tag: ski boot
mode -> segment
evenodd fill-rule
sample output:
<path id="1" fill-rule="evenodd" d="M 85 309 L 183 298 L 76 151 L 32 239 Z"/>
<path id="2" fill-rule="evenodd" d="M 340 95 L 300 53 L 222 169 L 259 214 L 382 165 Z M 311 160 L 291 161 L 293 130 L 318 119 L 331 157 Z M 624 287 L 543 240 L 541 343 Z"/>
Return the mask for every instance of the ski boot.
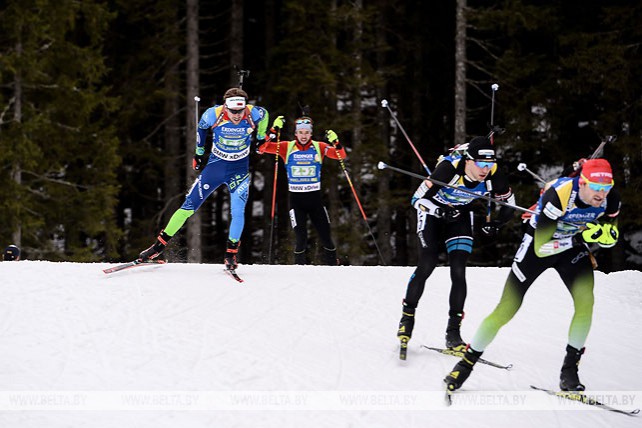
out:
<path id="1" fill-rule="evenodd" d="M 305 249 L 299 252 L 295 250 L 294 253 L 294 263 L 298 265 L 307 265 L 307 260 L 306 251 Z"/>
<path id="2" fill-rule="evenodd" d="M 168 242 L 172 237 L 168 235 L 163 231 L 161 231 L 157 238 L 156 242 L 151 246 L 139 254 L 139 261 L 144 262 L 156 259 L 162 254 L 166 247 Z"/>
<path id="3" fill-rule="evenodd" d="M 566 353 L 560 375 L 560 389 L 563 391 L 585 391 L 585 386 L 580 381 L 578 375 L 578 368 L 581 357 L 584 352 L 585 348 L 579 350 L 567 344 Z"/>
<path id="4" fill-rule="evenodd" d="M 415 308 L 408 307 L 404 302 L 402 313 L 402 317 L 399 324 L 397 335 L 400 341 L 400 354 L 399 356 L 401 360 L 406 360 L 407 354 L 407 349 L 408 343 L 412 335 L 412 331 L 414 327 L 415 317 Z"/>
<path id="5" fill-rule="evenodd" d="M 228 239 L 227 243 L 227 247 L 224 259 L 225 269 L 235 271 L 238 266 L 237 260 L 237 256 L 240 244 L 240 241 L 234 242 Z"/>
<path id="6" fill-rule="evenodd" d="M 483 352 L 475 351 L 468 345 L 465 350 L 462 358 L 454 367 L 451 371 L 444 379 L 448 391 L 452 392 L 460 388 L 470 375 L 476 362 L 479 360 Z"/>
<path id="7" fill-rule="evenodd" d="M 323 259 L 324 265 L 332 266 L 336 266 L 339 265 L 339 261 L 337 258 L 336 252 L 336 248 L 332 249 L 328 249 L 324 247 L 323 250 Z"/>
<path id="8" fill-rule="evenodd" d="M 445 338 L 446 342 L 446 347 L 455 350 L 459 350 L 463 351 L 466 345 L 462 339 L 460 335 L 460 329 L 464 314 L 462 313 L 449 313 L 450 316 L 447 325 Z"/>

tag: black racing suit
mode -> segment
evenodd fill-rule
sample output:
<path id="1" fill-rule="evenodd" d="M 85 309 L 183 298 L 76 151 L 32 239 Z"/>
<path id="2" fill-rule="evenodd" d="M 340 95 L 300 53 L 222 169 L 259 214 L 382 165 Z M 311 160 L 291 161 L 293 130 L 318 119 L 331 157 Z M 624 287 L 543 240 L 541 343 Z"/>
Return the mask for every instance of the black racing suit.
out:
<path id="1" fill-rule="evenodd" d="M 426 281 L 437 265 L 440 246 L 441 242 L 445 242 L 449 260 L 452 284 L 449 301 L 449 316 L 462 315 L 467 292 L 466 275 L 466 264 L 473 247 L 473 216 L 471 204 L 477 198 L 472 195 L 464 194 L 453 189 L 424 182 L 417 190 L 413 198 L 413 204 L 417 209 L 418 221 L 417 232 L 421 246 L 418 265 L 408 283 L 404 304 L 408 308 L 416 308 L 423 293 Z M 472 181 L 464 174 L 465 160 L 447 157 L 437 165 L 431 176 L 433 179 L 482 194 L 489 193 L 495 198 L 514 203 L 514 196 L 504 173 L 495 165 L 483 182 Z M 499 211 L 497 222 L 501 225 L 510 220 L 515 209 L 503 205 Z M 454 219 L 446 214 L 450 209 L 460 211 Z"/>

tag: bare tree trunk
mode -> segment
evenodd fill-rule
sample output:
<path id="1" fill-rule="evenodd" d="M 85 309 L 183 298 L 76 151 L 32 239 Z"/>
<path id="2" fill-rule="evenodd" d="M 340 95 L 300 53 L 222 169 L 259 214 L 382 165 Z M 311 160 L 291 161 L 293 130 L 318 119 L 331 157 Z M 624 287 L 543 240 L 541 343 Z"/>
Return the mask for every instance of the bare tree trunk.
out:
<path id="1" fill-rule="evenodd" d="M 191 162 L 194 152 L 197 130 L 196 130 L 199 113 L 196 109 L 196 103 L 195 98 L 198 94 L 199 82 L 199 17 L 198 0 L 187 0 L 186 15 L 187 26 L 186 37 L 187 50 L 186 67 L 186 147 L 186 183 L 194 182 L 195 174 L 191 167 Z M 187 262 L 202 263 L 201 216 L 197 211 L 188 222 L 186 230 L 187 252 Z"/>
<path id="2" fill-rule="evenodd" d="M 179 94 L 180 88 L 180 79 L 178 67 L 178 59 L 179 55 L 174 48 L 170 56 L 172 60 L 172 64 L 165 74 L 165 91 L 168 95 L 165 100 L 164 107 L 164 115 L 167 119 L 164 128 L 164 152 L 166 159 L 164 166 L 164 204 L 166 208 L 166 213 L 172 214 L 179 206 L 180 197 L 183 192 L 181 184 L 182 180 L 180 174 L 177 174 L 183 164 L 179 161 L 186 159 L 181 149 L 180 121 L 177 113 L 180 108 Z M 169 251 L 168 256 L 170 261 L 178 261 L 182 258 L 176 256 L 174 251 Z M 162 223 L 166 224 L 170 217 L 166 214 L 163 219 Z"/>
<path id="3" fill-rule="evenodd" d="M 355 10 L 354 16 L 356 20 L 354 28 L 353 39 L 354 48 L 353 53 L 354 62 L 355 66 L 353 72 L 355 83 L 352 93 L 352 106 L 351 117 L 353 125 L 352 130 L 352 148 L 350 165 L 352 170 L 351 179 L 357 195 L 361 194 L 360 172 L 363 164 L 360 147 L 362 143 L 362 137 L 363 133 L 362 124 L 362 72 L 361 63 L 363 55 L 361 49 L 360 43 L 363 35 L 363 28 L 361 17 L 363 10 L 363 4 L 362 0 L 356 0 L 352 3 Z M 357 205 L 357 201 L 353 199 L 351 206 L 351 211 L 357 216 L 357 220 L 362 226 L 352 229 L 359 235 L 355 237 L 355 244 L 361 240 L 368 228 Z M 357 265 L 364 265 L 365 256 L 360 250 L 358 254 L 359 259 Z M 369 236 L 366 236 L 368 240 L 373 239 Z"/>
<path id="4" fill-rule="evenodd" d="M 232 0 L 231 5 L 231 16 L 229 40 L 230 50 L 230 86 L 237 86 L 238 78 L 236 67 L 243 68 L 243 63 L 244 59 L 243 52 L 243 36 L 244 28 L 243 24 L 244 16 L 243 12 L 244 2 L 243 0 Z"/>
<path id="5" fill-rule="evenodd" d="M 244 58 L 244 0 L 232 0 L 231 4 L 230 19 L 229 49 L 230 55 L 229 59 L 230 63 L 230 86 L 240 86 L 240 80 L 241 76 L 237 72 L 243 68 Z M 242 236 L 243 244 L 241 247 L 239 256 L 242 261 L 251 262 L 253 246 L 251 228 L 252 230 L 252 208 L 254 199 L 254 195 L 250 194 L 246 203 L 245 220 L 245 224 Z M 247 93 L 247 86 L 244 88 Z"/>
<path id="6" fill-rule="evenodd" d="M 285 246 L 285 240 L 279 241 L 279 214 L 287 216 L 287 200 L 284 205 L 277 202 L 283 199 L 277 182 L 275 184 L 274 170 L 275 156 L 262 156 L 260 160 L 254 164 L 257 171 L 257 165 L 263 165 L 263 186 L 261 202 L 263 206 L 263 213 L 262 218 L 258 220 L 258 224 L 263 228 L 260 263 L 269 263 L 284 264 L 287 256 L 285 249 L 280 248 L 281 241 Z M 271 52 L 275 44 L 276 36 L 276 8 L 274 0 L 267 0 L 264 2 L 265 8 L 264 44 L 265 52 Z M 272 219 L 272 198 L 275 185 L 277 189 L 275 205 L 275 217 Z M 281 181 L 284 170 L 279 164 L 276 174 L 277 181 Z M 280 154 L 285 151 L 286 144 L 281 144 L 279 148 Z M 258 174 L 254 174 L 255 184 L 252 191 L 256 190 L 256 182 L 259 178 Z M 268 69 L 267 57 L 263 68 Z M 272 121 L 277 114 L 271 116 Z M 287 136 L 278 135 L 283 139 Z M 273 255 L 270 261 L 269 255 Z"/>
<path id="7" fill-rule="evenodd" d="M 466 142 L 466 22 L 465 18 L 466 0 L 457 0 L 456 11 L 455 57 L 455 127 L 454 141 L 455 145 Z"/>
<path id="8" fill-rule="evenodd" d="M 391 223 L 392 213 L 390 203 L 390 174 L 379 174 L 378 181 L 377 192 L 378 198 L 376 219 L 377 221 L 377 239 L 385 264 L 390 264 L 392 259 L 391 234 L 392 230 Z M 385 136 L 384 143 L 385 149 L 381 151 L 380 155 L 384 162 L 388 163 L 390 161 L 388 147 L 390 147 L 390 123 L 387 111 L 382 108 L 377 111 L 378 121 L 383 129 L 381 135 Z M 386 82 L 383 87 L 377 90 L 377 100 L 388 99 L 388 85 Z M 377 46 L 386 46 L 385 32 L 380 31 L 376 33 L 377 35 Z M 380 69 L 384 69 L 385 59 L 385 55 L 382 51 L 377 54 L 377 62 Z M 378 19 L 379 28 L 385 28 L 385 15 L 380 13 Z M 382 1 L 384 7 L 386 2 Z"/>
<path id="9" fill-rule="evenodd" d="M 14 119 L 15 123 L 20 123 L 22 120 L 22 80 L 18 71 L 17 70 L 14 82 L 15 86 L 14 91 L 15 100 Z M 16 226 L 12 233 L 12 243 L 20 247 L 22 244 L 21 240 L 22 236 L 22 227 L 20 218 L 20 214 L 16 218 Z M 15 162 L 12 167 L 11 176 L 14 182 L 20 187 L 22 183 L 22 178 L 21 167 L 19 163 Z M 18 56 L 21 56 L 23 49 L 21 41 L 16 44 L 16 52 Z"/>

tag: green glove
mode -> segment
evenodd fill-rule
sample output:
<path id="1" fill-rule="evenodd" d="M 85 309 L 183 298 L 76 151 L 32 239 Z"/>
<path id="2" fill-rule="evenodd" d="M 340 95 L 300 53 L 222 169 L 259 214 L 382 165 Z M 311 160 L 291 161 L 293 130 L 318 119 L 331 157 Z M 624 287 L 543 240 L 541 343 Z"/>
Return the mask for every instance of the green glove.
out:
<path id="1" fill-rule="evenodd" d="M 585 242 L 590 243 L 598 243 L 603 234 L 603 229 L 601 225 L 596 223 L 587 223 L 587 229 L 582 232 L 582 237 Z"/>
<path id="2" fill-rule="evenodd" d="M 277 129 L 283 129 L 285 122 L 284 116 L 280 116 L 276 117 L 273 123 L 272 128 Z"/>
<path id="3" fill-rule="evenodd" d="M 607 224 L 602 224 L 602 234 L 597 242 L 600 246 L 604 248 L 608 248 L 612 247 L 616 244 L 619 237 L 619 232 L 617 226 L 614 224 Z"/>
<path id="4" fill-rule="evenodd" d="M 334 144 L 338 142 L 338 137 L 336 133 L 332 130 L 327 130 L 325 135 L 328 142 L 334 145 Z"/>

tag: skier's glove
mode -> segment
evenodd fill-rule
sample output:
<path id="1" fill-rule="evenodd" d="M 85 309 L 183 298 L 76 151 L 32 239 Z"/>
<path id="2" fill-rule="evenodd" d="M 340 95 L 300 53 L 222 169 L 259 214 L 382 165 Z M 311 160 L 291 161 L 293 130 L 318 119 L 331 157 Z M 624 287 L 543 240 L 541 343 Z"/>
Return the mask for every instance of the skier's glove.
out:
<path id="1" fill-rule="evenodd" d="M 582 238 L 585 242 L 590 243 L 598 243 L 600 238 L 603 234 L 603 229 L 601 225 L 596 223 L 590 222 L 586 224 L 587 229 L 582 232 Z"/>
<path id="2" fill-rule="evenodd" d="M 193 159 L 193 169 L 196 171 L 201 171 L 207 164 L 209 157 L 209 153 L 206 153 L 202 155 L 195 155 Z"/>
<path id="3" fill-rule="evenodd" d="M 461 218 L 462 214 L 463 213 L 459 210 L 448 206 L 443 208 L 444 214 L 444 219 L 445 219 L 447 223 L 452 223 L 457 221 Z"/>
<path id="4" fill-rule="evenodd" d="M 273 122 L 272 128 L 276 130 L 278 130 L 283 129 L 285 122 L 284 116 L 277 116 Z"/>
<path id="5" fill-rule="evenodd" d="M 264 139 L 257 139 L 256 142 L 256 152 L 262 155 L 261 146 L 265 144 L 266 140 Z M 272 135 L 270 135 L 270 140 L 272 140 Z"/>
<path id="6" fill-rule="evenodd" d="M 608 248 L 612 247 L 616 244 L 619 237 L 619 233 L 618 229 L 616 225 L 607 223 L 601 226 L 602 230 L 602 235 L 598 239 L 597 243 L 601 246 L 599 247 Z"/>
<path id="7" fill-rule="evenodd" d="M 326 139 L 329 143 L 335 145 L 337 142 L 338 144 L 338 137 L 336 133 L 332 130 L 327 130 L 325 134 Z"/>
<path id="8" fill-rule="evenodd" d="M 420 198 L 415 201 L 414 205 L 415 209 L 419 210 L 435 217 L 440 218 L 443 216 L 443 211 L 440 207 L 433 203 L 430 199 Z"/>
<path id="9" fill-rule="evenodd" d="M 482 224 L 481 230 L 483 234 L 489 237 L 493 237 L 497 235 L 501 224 L 499 221 L 495 220 L 485 222 L 483 226 Z"/>

